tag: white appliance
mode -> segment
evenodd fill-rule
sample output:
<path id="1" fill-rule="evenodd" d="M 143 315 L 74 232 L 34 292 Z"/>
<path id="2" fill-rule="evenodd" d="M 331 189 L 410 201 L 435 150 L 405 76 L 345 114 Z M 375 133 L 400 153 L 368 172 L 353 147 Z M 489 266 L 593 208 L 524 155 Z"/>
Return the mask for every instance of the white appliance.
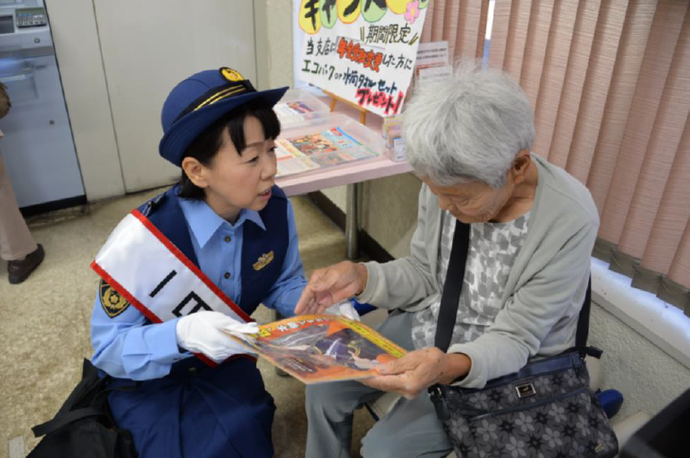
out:
<path id="1" fill-rule="evenodd" d="M 6 136 L 0 142 L 0 149 L 20 207 L 25 215 L 78 205 L 86 202 L 84 188 L 78 163 L 53 45 L 48 17 L 43 0 L 0 0 L 0 80 L 7 86 L 12 105 L 9 115 L 0 120 L 0 128 Z"/>

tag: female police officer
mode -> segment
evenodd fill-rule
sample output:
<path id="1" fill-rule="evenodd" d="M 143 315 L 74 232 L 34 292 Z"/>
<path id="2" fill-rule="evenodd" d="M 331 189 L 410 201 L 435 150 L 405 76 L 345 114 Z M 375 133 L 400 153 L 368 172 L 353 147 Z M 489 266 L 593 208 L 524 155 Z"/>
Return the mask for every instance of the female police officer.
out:
<path id="1" fill-rule="evenodd" d="M 271 427 L 275 406 L 265 389 L 254 359 L 224 334 L 231 329 L 252 333 L 249 316 L 261 302 L 289 317 L 305 285 L 292 208 L 284 193 L 274 185 L 276 162 L 274 141 L 281 129 L 272 108 L 287 88 L 257 92 L 237 71 L 225 68 L 200 72 L 182 81 L 169 95 L 161 111 L 164 135 L 160 143 L 160 155 L 183 169 L 181 182 L 127 216 L 113 232 L 92 266 L 103 278 L 92 314 L 93 365 L 115 378 L 114 386 L 138 382 L 135 390 L 112 392 L 109 399 L 116 424 L 132 433 L 138 453 L 144 457 L 272 457 Z"/>

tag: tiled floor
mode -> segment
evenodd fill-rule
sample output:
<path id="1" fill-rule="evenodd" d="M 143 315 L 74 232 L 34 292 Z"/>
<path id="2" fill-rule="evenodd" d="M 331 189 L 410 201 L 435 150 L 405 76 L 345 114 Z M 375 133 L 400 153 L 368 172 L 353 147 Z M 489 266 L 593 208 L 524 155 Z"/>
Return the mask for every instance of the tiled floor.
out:
<path id="1" fill-rule="evenodd" d="M 89 264 L 116 223 L 132 208 L 158 192 L 152 191 L 91 205 L 83 215 L 75 212 L 31 221 L 31 228 L 36 240 L 44 245 L 47 259 L 27 281 L 19 285 L 8 285 L 5 262 L 0 263 L 0 358 L 0 458 L 8 458 L 10 447 L 20 451 L 22 442 L 27 453 L 37 442 L 30 430 L 31 426 L 47 420 L 53 416 L 79 379 L 82 359 L 90 357 L 89 322 L 98 281 Z M 304 412 L 304 384 L 291 378 L 277 376 L 272 366 L 260 360 L 259 366 L 264 376 L 267 388 L 273 394 L 278 408 L 273 432 L 276 457 L 294 458 L 303 457 L 306 438 L 306 418 Z M 302 257 L 306 272 L 344 259 L 345 245 L 343 233 L 305 197 L 293 198 Z M 355 413 L 354 450 L 359 449 L 359 440 L 373 422 L 365 410 Z M 262 307 L 254 314 L 258 322 L 271 321 L 272 312 Z"/>

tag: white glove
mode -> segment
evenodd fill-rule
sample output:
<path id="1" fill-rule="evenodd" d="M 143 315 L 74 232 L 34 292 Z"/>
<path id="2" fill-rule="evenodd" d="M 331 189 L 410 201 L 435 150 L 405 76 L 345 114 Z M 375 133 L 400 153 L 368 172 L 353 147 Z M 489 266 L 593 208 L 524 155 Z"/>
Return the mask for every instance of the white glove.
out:
<path id="1" fill-rule="evenodd" d="M 255 333 L 259 332 L 257 323 L 242 323 L 219 312 L 211 311 L 202 311 L 182 317 L 178 321 L 176 327 L 176 337 L 179 346 L 194 353 L 202 353 L 216 362 L 221 362 L 234 354 L 246 354 L 250 351 L 240 344 L 235 342 L 225 331 L 240 333 Z"/>
<path id="2" fill-rule="evenodd" d="M 337 315 L 341 315 L 352 320 L 357 321 L 361 321 L 360 316 L 357 311 L 349 300 L 344 300 L 327 308 L 324 313 L 328 314 Z"/>

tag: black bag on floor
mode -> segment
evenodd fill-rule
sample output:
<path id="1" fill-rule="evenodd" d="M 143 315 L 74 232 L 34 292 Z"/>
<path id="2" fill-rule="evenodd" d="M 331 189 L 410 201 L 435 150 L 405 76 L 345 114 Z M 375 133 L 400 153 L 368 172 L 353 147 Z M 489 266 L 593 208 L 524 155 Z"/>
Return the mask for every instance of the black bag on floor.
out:
<path id="1" fill-rule="evenodd" d="M 584 360 L 585 354 L 599 358 L 602 350 L 586 346 L 588 332 L 591 292 L 591 280 L 578 321 L 575 346 L 556 356 L 530 362 L 517 373 L 491 380 L 481 389 L 470 389 L 449 385 L 435 385 L 429 388 L 430 397 L 435 406 L 437 414 L 459 458 L 502 457 L 506 456 L 554 458 L 564 456 L 607 458 L 615 456 L 618 450 L 618 442 L 607 417 L 597 399 L 589 388 L 589 376 Z M 469 226 L 457 221 L 446 281 L 443 291 L 434 345 L 445 352 L 448 348 L 452 337 L 463 280 L 469 242 Z"/>
<path id="2" fill-rule="evenodd" d="M 82 379 L 70 395 L 53 419 L 32 428 L 36 437 L 45 436 L 27 458 L 136 458 L 137 454 L 129 431 L 117 428 L 112 418 L 108 404 L 108 393 L 115 390 L 131 390 L 135 387 L 107 388 L 110 377 L 99 378 L 98 371 L 86 358 L 83 363 Z"/>

